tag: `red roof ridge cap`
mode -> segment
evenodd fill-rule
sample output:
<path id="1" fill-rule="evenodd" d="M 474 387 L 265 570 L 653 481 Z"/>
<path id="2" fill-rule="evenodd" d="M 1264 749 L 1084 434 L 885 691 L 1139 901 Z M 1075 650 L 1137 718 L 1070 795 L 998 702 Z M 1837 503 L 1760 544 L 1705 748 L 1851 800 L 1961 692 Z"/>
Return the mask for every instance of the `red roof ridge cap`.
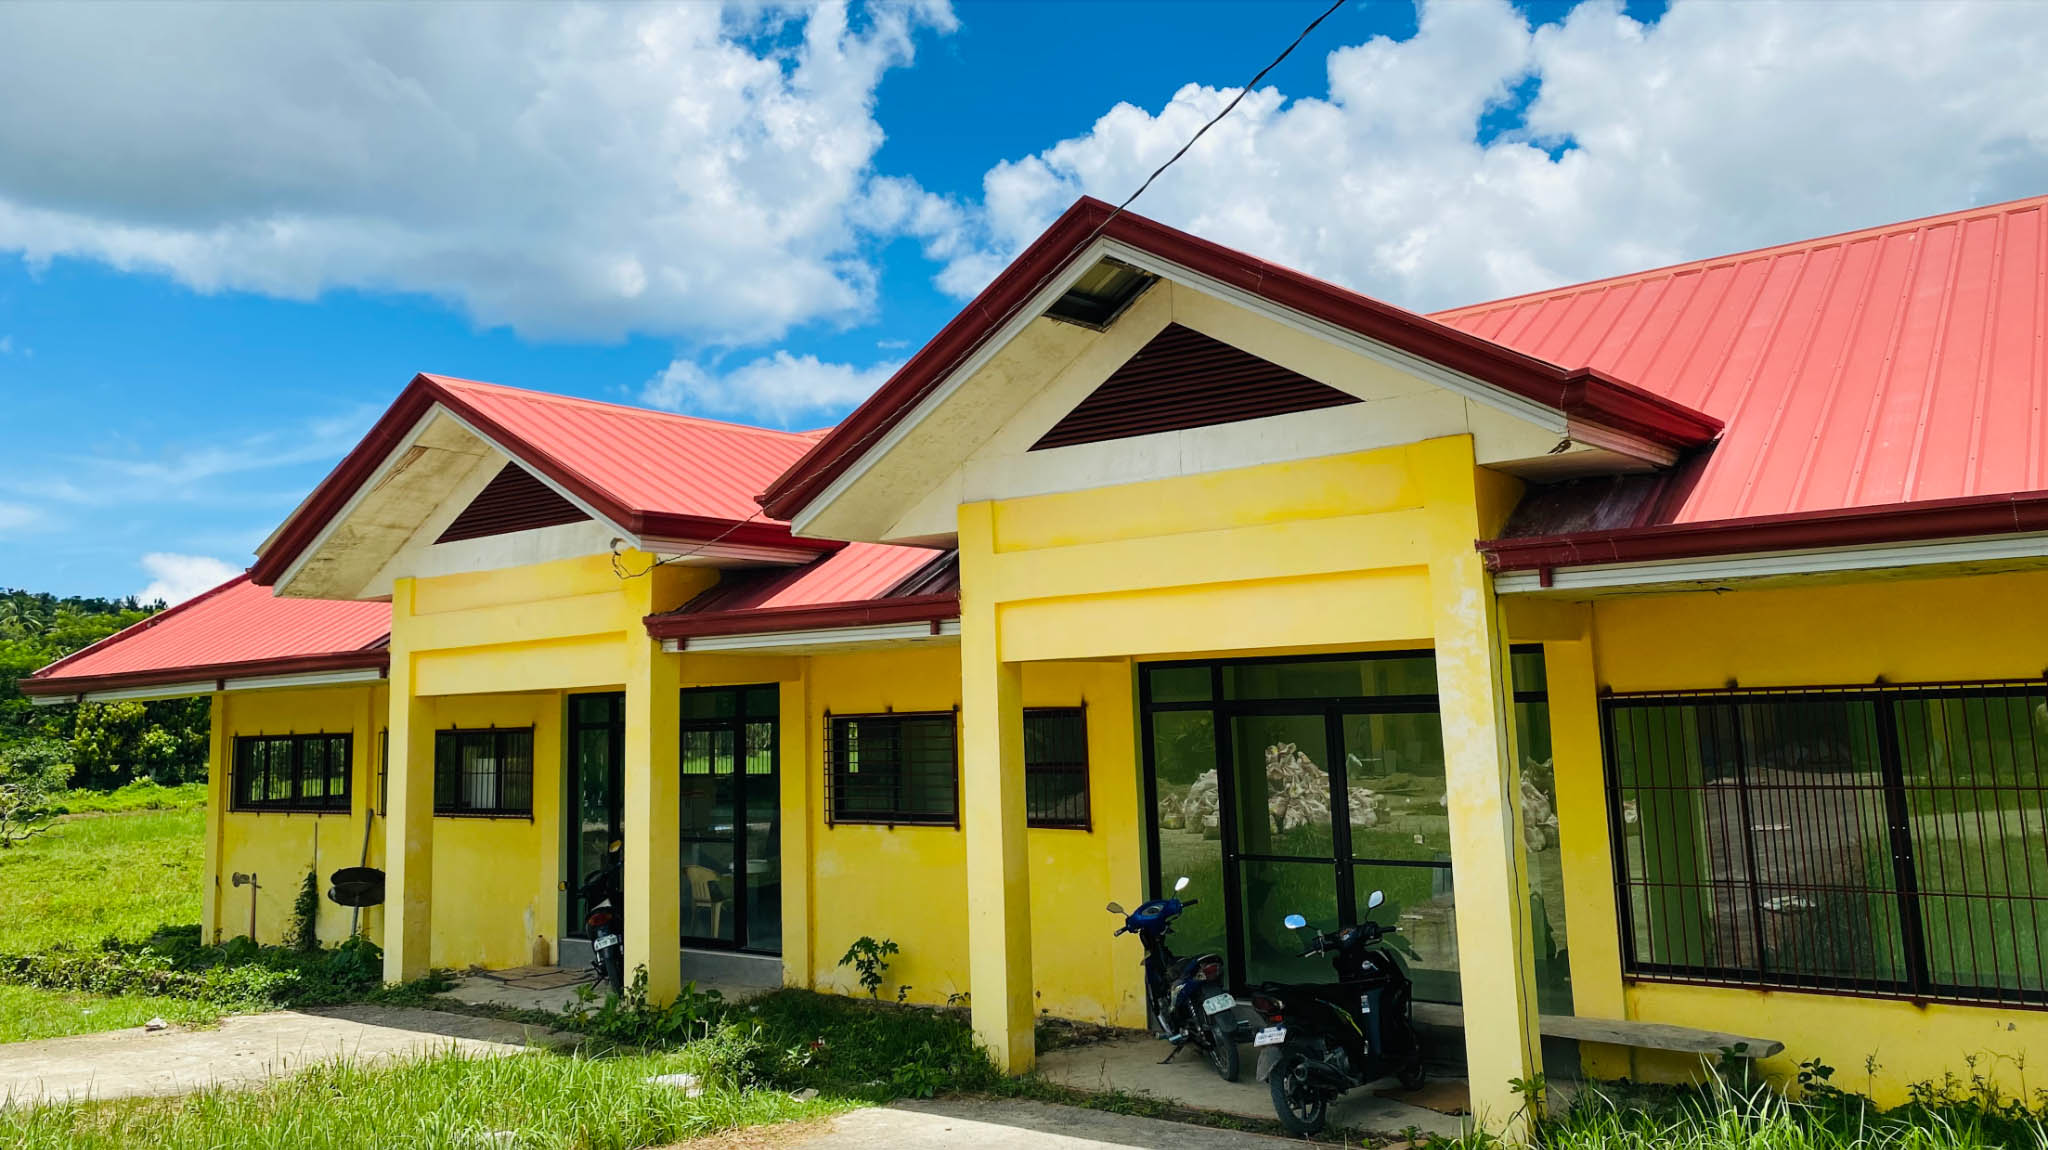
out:
<path id="1" fill-rule="evenodd" d="M 1563 299 L 1586 292 L 1694 272 L 1705 272 L 1721 266 L 1796 252 L 1810 252 L 1878 236 L 1897 234 L 1983 217 L 2009 214 L 2026 206 L 2048 207 L 2048 194 L 2042 194 L 1818 236 L 1676 262 L 1671 264 L 1554 286 L 1430 312 L 1428 316 L 1441 322 L 1447 317 L 1464 317 L 1540 299 Z"/>
<path id="2" fill-rule="evenodd" d="M 31 673 L 30 679 L 46 677 L 67 665 L 100 649 L 122 640 L 131 634 L 145 631 L 252 578 L 250 572 L 246 570 L 216 586 L 152 614 L 93 643 L 70 653 Z"/>

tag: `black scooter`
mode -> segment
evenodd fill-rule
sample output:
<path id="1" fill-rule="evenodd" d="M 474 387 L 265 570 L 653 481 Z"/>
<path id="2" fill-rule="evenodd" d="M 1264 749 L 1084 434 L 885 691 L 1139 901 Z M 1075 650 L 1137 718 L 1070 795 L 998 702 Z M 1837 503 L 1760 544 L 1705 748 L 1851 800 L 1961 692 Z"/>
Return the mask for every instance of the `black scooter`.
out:
<path id="1" fill-rule="evenodd" d="M 1423 1052 L 1412 1023 L 1412 988 L 1408 977 L 1382 943 L 1385 935 L 1396 930 L 1367 920 L 1329 933 L 1314 932 L 1301 957 L 1329 954 L 1338 979 L 1335 984 L 1263 984 L 1252 997 L 1253 1008 L 1268 1025 L 1253 1038 L 1259 1053 L 1257 1079 L 1268 1082 L 1278 1121 L 1291 1133 L 1300 1136 L 1316 1134 L 1325 1124 L 1329 1103 L 1345 1092 L 1392 1073 L 1406 1089 L 1418 1089 L 1424 1082 Z M 1283 922 L 1297 933 L 1309 927 L 1302 915 L 1291 914 Z M 1384 903 L 1383 893 L 1375 890 L 1368 901 L 1368 912 Z"/>
<path id="2" fill-rule="evenodd" d="M 587 910 L 585 924 L 591 936 L 593 953 L 592 967 L 599 985 L 608 985 L 612 994 L 623 994 L 624 982 L 622 859 L 622 842 L 615 841 L 610 844 L 606 863 L 586 877 L 579 893 Z"/>
<path id="3" fill-rule="evenodd" d="M 1174 1050 L 1161 1062 L 1169 1062 L 1188 1044 L 1202 1050 L 1210 1064 L 1225 1081 L 1236 1081 L 1241 1071 L 1234 1014 L 1235 998 L 1223 983 L 1221 956 L 1205 954 L 1185 959 L 1175 957 L 1166 941 L 1174 919 L 1200 900 L 1177 898 L 1191 881 L 1183 875 L 1174 886 L 1175 897 L 1147 901 L 1128 914 L 1117 902 L 1108 904 L 1107 910 L 1126 919 L 1113 937 L 1135 932 L 1143 945 L 1148 1018 L 1156 1034 L 1172 1044 Z"/>

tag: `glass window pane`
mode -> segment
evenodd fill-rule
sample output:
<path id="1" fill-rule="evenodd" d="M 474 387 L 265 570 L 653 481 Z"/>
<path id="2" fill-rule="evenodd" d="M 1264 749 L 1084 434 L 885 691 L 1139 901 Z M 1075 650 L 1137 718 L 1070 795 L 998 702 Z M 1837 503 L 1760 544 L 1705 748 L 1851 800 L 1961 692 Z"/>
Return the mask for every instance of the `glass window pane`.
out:
<path id="1" fill-rule="evenodd" d="M 954 719 L 950 714 L 945 716 L 901 720 L 900 745 L 903 776 L 901 810 L 908 815 L 931 818 L 949 818 L 954 815 L 957 780 Z"/>
<path id="2" fill-rule="evenodd" d="M 1329 862 L 1274 862 L 1246 861 L 1239 865 L 1246 965 L 1241 980 L 1251 985 L 1266 981 L 1326 983 L 1334 977 L 1328 957 L 1299 957 L 1311 935 L 1286 929 L 1284 919 L 1291 914 L 1302 914 L 1313 928 L 1326 931 L 1345 925 L 1337 903 L 1336 866 Z"/>
<path id="3" fill-rule="evenodd" d="M 1547 702 L 1517 702 L 1513 707 L 1518 745 L 1522 760 L 1522 812 L 1531 898 L 1531 922 L 1540 1007 L 1546 1013 L 1573 1014 L 1565 914 L 1564 876 L 1559 845 L 1555 783 Z"/>
<path id="4" fill-rule="evenodd" d="M 1024 716 L 1024 744 L 1027 820 L 1033 825 L 1081 827 L 1089 823 L 1087 756 L 1085 714 L 1080 708 L 1027 711 Z"/>
<path id="5" fill-rule="evenodd" d="M 1321 660 L 1294 662 L 1264 662 L 1225 664 L 1223 671 L 1225 699 L 1329 699 L 1398 696 L 1433 696 L 1437 690 L 1433 655 L 1426 655 L 1349 660 Z"/>
<path id="6" fill-rule="evenodd" d="M 773 723 L 748 724 L 749 757 L 745 788 L 745 872 L 742 884 L 746 904 L 747 936 L 743 944 L 750 950 L 779 953 L 781 949 L 781 907 L 780 776 L 773 758 Z M 765 746 L 764 761 L 756 757 L 755 746 Z"/>
<path id="7" fill-rule="evenodd" d="M 1211 668 L 1204 666 L 1155 667 L 1147 670 L 1150 695 L 1153 702 L 1183 702 L 1210 701 L 1212 691 Z"/>
<path id="8" fill-rule="evenodd" d="M 328 762 L 328 740 L 316 738 L 301 738 L 296 741 L 301 754 L 298 801 L 317 806 L 324 798 L 327 792 Z"/>
<path id="9" fill-rule="evenodd" d="M 1415 997 L 1421 1001 L 1456 1003 L 1461 1000 L 1452 873 L 1449 867 L 1354 863 L 1353 884 L 1361 919 L 1373 890 L 1382 891 L 1386 902 L 1369 915 L 1377 922 L 1398 927 L 1398 933 L 1391 937 L 1389 946 L 1413 982 Z"/>
<path id="10" fill-rule="evenodd" d="M 735 797 L 735 733 L 728 728 L 685 730 L 682 735 L 680 791 L 681 813 L 681 833 L 687 838 L 731 838 Z"/>
<path id="11" fill-rule="evenodd" d="M 780 688 L 774 684 L 747 689 L 744 702 L 747 718 L 756 720 L 776 718 L 779 714 Z"/>
<path id="12" fill-rule="evenodd" d="M 1512 689 L 1517 692 L 1540 692 L 1547 689 L 1547 685 L 1543 652 L 1539 649 L 1530 650 L 1517 650 L 1512 652 L 1510 658 Z"/>
<path id="13" fill-rule="evenodd" d="M 1353 856 L 1360 859 L 1450 861 L 1450 850 L 1441 723 L 1436 713 L 1349 715 L 1343 717 L 1348 817 L 1351 828 Z"/>
<path id="14" fill-rule="evenodd" d="M 1209 711 L 1168 711 L 1152 715 L 1152 746 L 1156 800 L 1154 815 L 1158 845 L 1158 869 L 1167 890 L 1180 875 L 1191 879 L 1188 896 L 1202 900 L 1175 924 L 1175 952 L 1190 955 L 1224 949 L 1225 923 L 1222 894 L 1223 848 L 1219 819 L 1214 716 Z M 1128 907 L 1144 896 L 1142 891 L 1118 895 Z"/>
<path id="15" fill-rule="evenodd" d="M 716 719 L 737 717 L 739 702 L 739 691 L 730 689 L 694 689 L 684 691 L 682 695 L 682 714 L 684 719 Z"/>
<path id="16" fill-rule="evenodd" d="M 1235 803 L 1240 854 L 1331 857 L 1334 847 L 1328 744 L 1325 716 L 1315 715 L 1239 716 L 1232 720 Z"/>
<path id="17" fill-rule="evenodd" d="M 686 842 L 682 844 L 681 881 L 683 937 L 730 942 L 735 938 L 736 920 L 734 911 L 733 844 L 729 838 L 723 841 Z"/>

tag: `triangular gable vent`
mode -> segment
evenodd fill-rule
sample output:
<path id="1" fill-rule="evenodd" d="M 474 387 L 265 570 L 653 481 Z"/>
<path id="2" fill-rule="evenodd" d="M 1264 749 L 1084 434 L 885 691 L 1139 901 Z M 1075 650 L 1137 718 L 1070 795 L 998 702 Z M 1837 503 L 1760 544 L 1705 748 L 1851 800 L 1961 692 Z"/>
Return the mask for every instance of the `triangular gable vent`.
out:
<path id="1" fill-rule="evenodd" d="M 588 515 L 516 462 L 508 462 L 435 541 L 444 543 L 585 521 Z"/>
<path id="2" fill-rule="evenodd" d="M 1358 398 L 1177 324 L 1167 326 L 1034 444 L 1033 451 L 1241 421 L 1361 402 Z"/>

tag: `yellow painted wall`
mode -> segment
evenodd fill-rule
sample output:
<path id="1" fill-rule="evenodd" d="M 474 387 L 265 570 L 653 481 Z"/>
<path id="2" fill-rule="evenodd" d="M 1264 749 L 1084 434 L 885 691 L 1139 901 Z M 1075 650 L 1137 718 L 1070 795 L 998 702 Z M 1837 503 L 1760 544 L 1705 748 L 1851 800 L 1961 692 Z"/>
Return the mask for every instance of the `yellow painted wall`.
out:
<path id="1" fill-rule="evenodd" d="M 1607 599 L 1593 602 L 1589 688 L 1560 698 L 1554 669 L 1551 708 L 1557 727 L 1561 849 L 1566 853 L 1568 886 L 1598 892 L 1571 904 L 1574 992 L 1582 1013 L 1595 1004 L 1619 1005 L 1632 1018 L 1746 1033 L 1784 1041 L 1787 1052 L 1766 1064 L 1767 1072 L 1788 1077 L 1802 1060 L 1817 1057 L 1837 1068 L 1837 1084 L 1897 1104 L 1913 1082 L 1972 1072 L 1966 1060 L 2011 1093 L 2039 1086 L 2025 1081 L 2019 1061 L 2048 1059 L 2048 1015 L 2037 1011 L 1902 1002 L 1793 992 L 1697 987 L 1621 980 L 1606 831 L 1598 789 L 1566 787 L 1566 770 L 1599 771 L 1592 684 L 1620 692 L 1747 687 L 1960 681 L 2040 677 L 2048 658 L 2048 572 L 1983 575 Z M 1691 1059 L 1605 1052 L 1592 1060 L 1598 1072 L 1672 1078 L 1698 1070 Z M 1599 954 L 1578 952 L 1602 938 L 1609 940 Z M 1870 1056 L 1881 1066 L 1873 1077 L 1864 1072 Z"/>
<path id="2" fill-rule="evenodd" d="M 1109 938 L 1117 923 L 1101 909 L 1110 900 L 1134 901 L 1142 888 L 1131 676 L 1127 662 L 1112 661 L 1027 667 L 1023 683 L 1026 707 L 1086 705 L 1093 830 L 1030 830 L 1034 973 L 1040 1009 L 1064 1017 L 1142 1026 L 1143 1010 L 1136 949 Z M 805 762 L 800 774 L 809 793 L 815 897 L 812 960 L 816 988 L 860 994 L 852 968 L 835 965 L 849 944 L 863 935 L 894 939 L 903 949 L 888 971 L 889 987 L 908 984 L 910 1001 L 938 1003 L 969 990 L 963 832 L 951 827 L 826 826 L 823 790 L 824 754 L 821 736 L 804 740 Z M 806 681 L 807 730 L 823 733 L 826 714 L 952 710 L 959 702 L 960 678 L 957 647 L 811 657 Z M 798 767 L 785 756 L 785 779 Z"/>
<path id="3" fill-rule="evenodd" d="M 203 880 L 214 886 L 218 911 L 212 937 L 223 939 L 248 935 L 251 889 L 230 884 L 233 872 L 256 873 L 256 938 L 263 943 L 282 942 L 303 877 L 315 867 L 323 897 L 332 871 L 361 863 L 364 840 L 364 816 L 377 797 L 379 733 L 383 727 L 385 691 L 382 684 L 252 692 L 232 692 L 217 696 L 216 722 L 222 726 L 221 755 L 210 767 L 209 798 L 219 816 L 209 820 L 209 834 L 218 834 L 218 869 Z M 352 812 L 346 815 L 272 812 L 240 812 L 226 809 L 235 736 L 288 733 L 347 733 L 353 736 Z M 348 936 L 351 911 L 323 899 L 317 928 L 322 941 L 331 945 Z M 365 910 L 360 926 L 375 940 L 381 929 L 381 911 Z M 382 835 L 371 836 L 369 865 L 381 865 Z"/>

